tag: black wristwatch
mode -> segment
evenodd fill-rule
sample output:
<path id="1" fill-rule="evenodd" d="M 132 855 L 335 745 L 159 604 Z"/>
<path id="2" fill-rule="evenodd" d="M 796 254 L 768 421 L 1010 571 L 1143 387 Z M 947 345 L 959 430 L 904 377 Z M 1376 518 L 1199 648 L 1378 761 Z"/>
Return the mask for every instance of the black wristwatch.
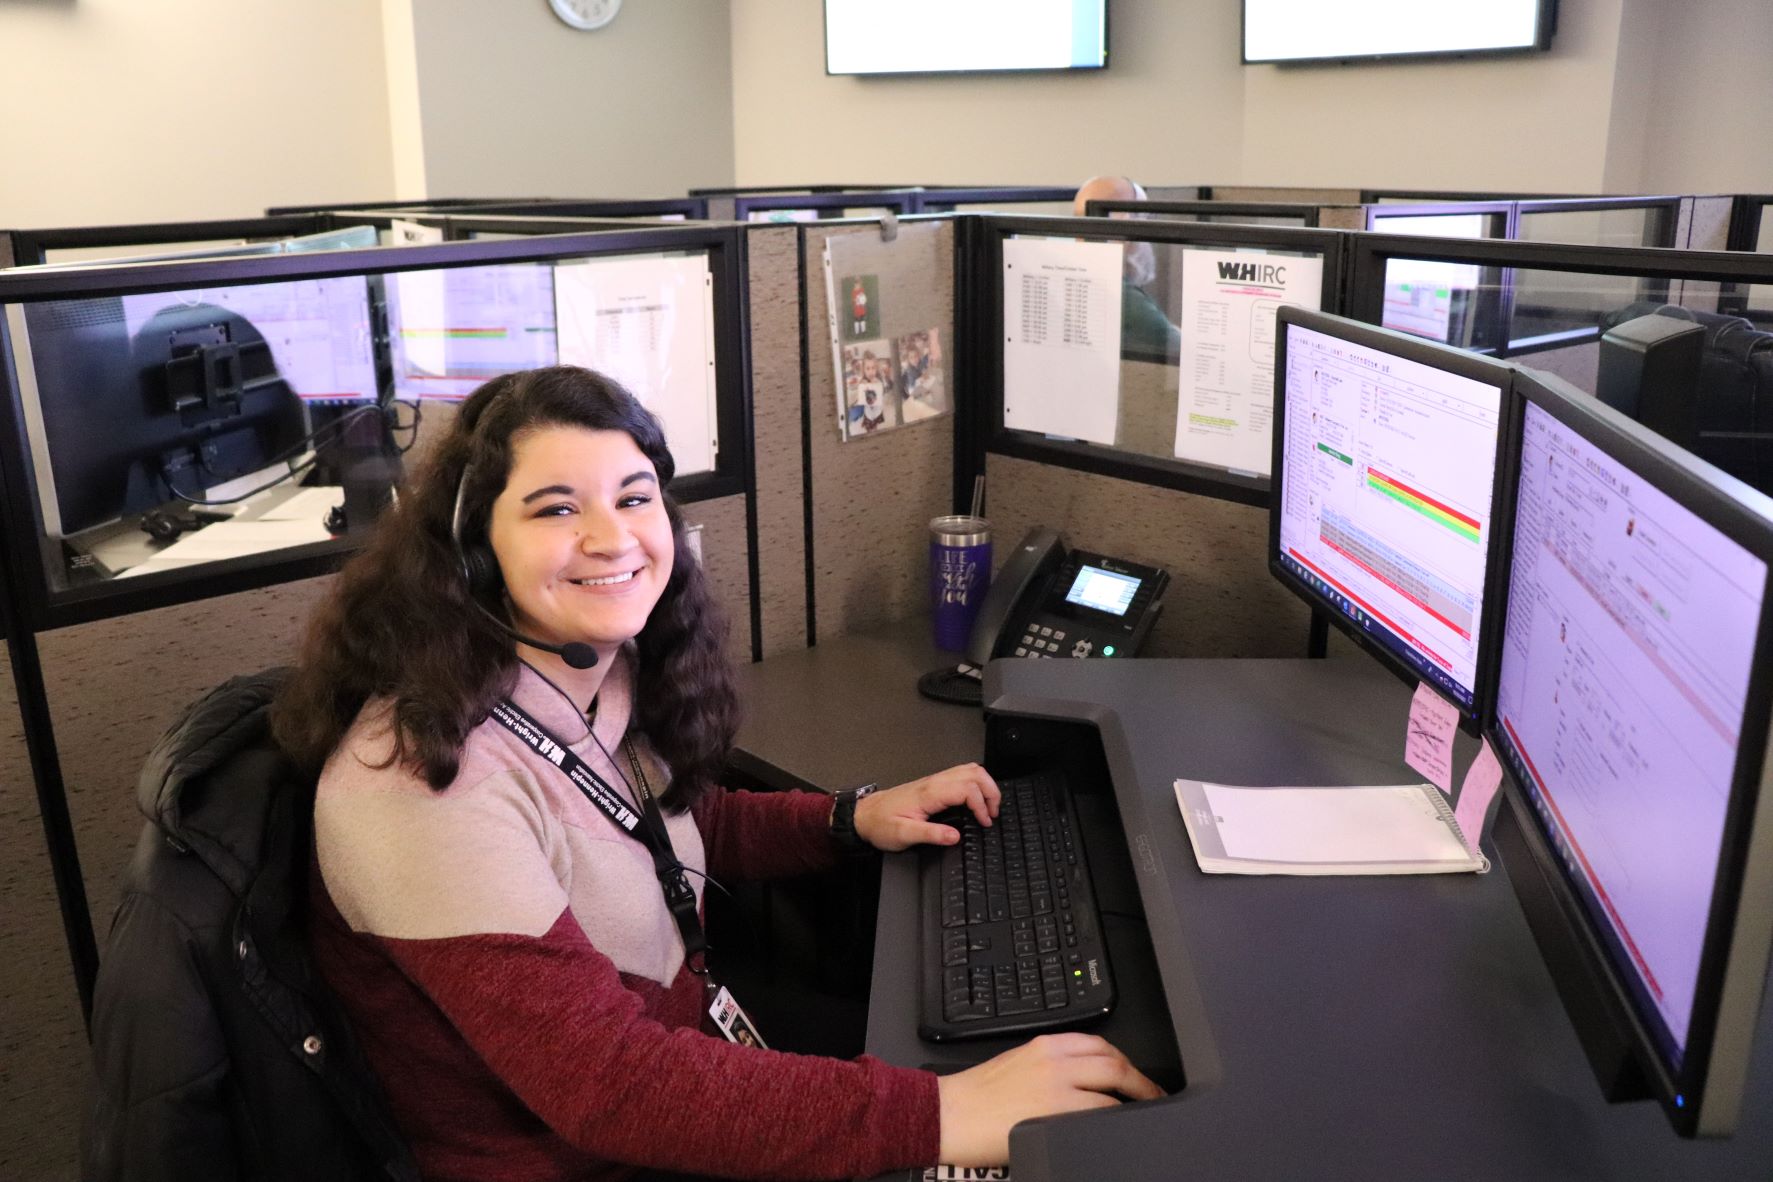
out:
<path id="1" fill-rule="evenodd" d="M 857 834 L 855 827 L 855 813 L 858 800 L 878 789 L 878 784 L 870 783 L 860 787 L 842 790 L 834 794 L 834 801 L 830 819 L 830 832 L 833 840 L 841 852 L 854 855 L 872 852 L 873 848 Z"/>

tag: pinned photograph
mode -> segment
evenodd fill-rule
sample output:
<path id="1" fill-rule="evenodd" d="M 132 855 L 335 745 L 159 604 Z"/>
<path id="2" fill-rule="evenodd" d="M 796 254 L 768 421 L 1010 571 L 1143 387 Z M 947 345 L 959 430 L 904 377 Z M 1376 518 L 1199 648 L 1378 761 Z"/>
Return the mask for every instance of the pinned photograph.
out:
<path id="1" fill-rule="evenodd" d="M 899 337 L 894 343 L 902 417 L 908 423 L 945 414 L 951 409 L 947 386 L 939 329 L 933 328 Z"/>
<path id="2" fill-rule="evenodd" d="M 892 351 L 892 343 L 884 340 L 870 340 L 844 346 L 842 353 L 843 363 L 844 435 L 847 440 L 900 426 L 901 422 L 897 373 Z"/>
<path id="3" fill-rule="evenodd" d="M 841 338 L 845 342 L 856 342 L 870 340 L 880 335 L 881 311 L 878 276 L 870 274 L 842 278 L 837 285 L 835 315 Z"/>

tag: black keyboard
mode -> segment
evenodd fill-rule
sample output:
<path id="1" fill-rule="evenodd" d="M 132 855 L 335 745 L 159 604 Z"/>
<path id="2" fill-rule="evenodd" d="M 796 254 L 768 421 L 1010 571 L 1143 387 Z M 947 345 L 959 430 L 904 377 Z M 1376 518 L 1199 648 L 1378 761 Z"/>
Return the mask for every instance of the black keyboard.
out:
<path id="1" fill-rule="evenodd" d="M 1069 1026 L 1107 1014 L 1114 1004 L 1114 992 L 1094 896 L 1069 789 L 1058 775 L 1043 774 L 999 781 L 1003 796 L 1000 814 L 988 829 L 962 810 L 935 818 L 957 826 L 962 838 L 956 846 L 922 848 L 921 895 L 922 985 L 920 1035 L 939 1041 L 1038 1031 Z"/>

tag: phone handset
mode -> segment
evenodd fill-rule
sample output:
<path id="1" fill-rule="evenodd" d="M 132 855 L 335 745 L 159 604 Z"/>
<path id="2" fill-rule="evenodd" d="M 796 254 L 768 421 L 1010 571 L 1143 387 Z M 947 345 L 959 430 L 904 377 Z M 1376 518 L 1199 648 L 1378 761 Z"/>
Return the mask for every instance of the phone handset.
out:
<path id="1" fill-rule="evenodd" d="M 1043 595 L 1045 587 L 1066 557 L 1066 548 L 1058 532 L 1048 527 L 1034 527 L 1025 537 L 994 578 L 981 603 L 964 655 L 969 664 L 980 668 L 994 657 L 1005 655 L 1010 649 L 1018 632 L 1018 615 L 1027 615 Z"/>

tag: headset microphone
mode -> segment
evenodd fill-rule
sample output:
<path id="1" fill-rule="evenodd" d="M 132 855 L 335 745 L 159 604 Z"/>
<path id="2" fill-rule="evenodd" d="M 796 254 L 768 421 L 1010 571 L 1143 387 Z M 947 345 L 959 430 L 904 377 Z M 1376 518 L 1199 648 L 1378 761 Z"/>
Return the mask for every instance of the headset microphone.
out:
<path id="1" fill-rule="evenodd" d="M 517 632 L 478 601 L 470 599 L 474 606 L 499 630 L 511 638 L 532 648 L 559 656 L 569 667 L 580 670 L 589 669 L 598 664 L 600 657 L 593 646 L 580 642 L 572 642 L 562 645 L 553 645 Z"/>

